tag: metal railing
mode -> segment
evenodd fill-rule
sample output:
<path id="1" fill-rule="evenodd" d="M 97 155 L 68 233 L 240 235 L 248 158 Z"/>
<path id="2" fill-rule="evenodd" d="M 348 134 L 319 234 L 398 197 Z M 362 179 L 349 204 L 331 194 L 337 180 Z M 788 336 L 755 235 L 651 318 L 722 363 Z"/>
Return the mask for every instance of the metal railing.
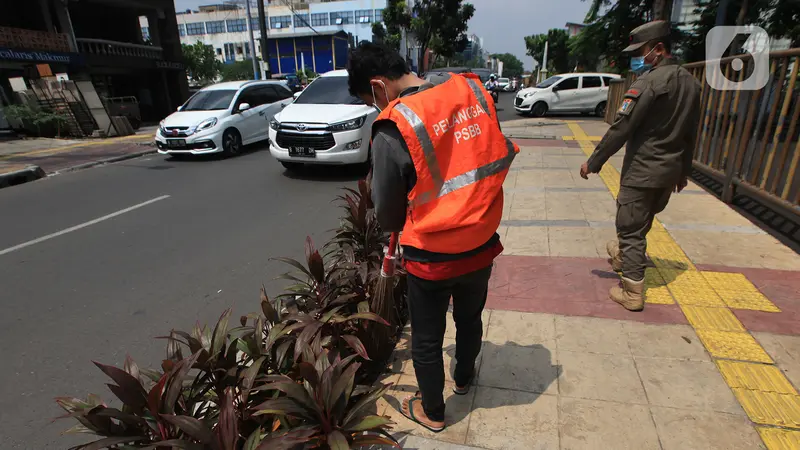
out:
<path id="1" fill-rule="evenodd" d="M 82 53 L 101 55 L 145 58 L 152 59 L 163 59 L 163 48 L 149 45 L 143 45 L 112 41 L 100 39 L 82 38 L 76 38 L 79 52 Z"/>
<path id="2" fill-rule="evenodd" d="M 800 83 L 797 78 L 800 67 L 800 48 L 769 53 L 769 70 L 765 86 L 756 90 L 733 89 L 735 83 L 742 81 L 755 70 L 756 59 L 749 55 L 733 56 L 714 61 L 720 69 L 710 76 L 712 83 L 726 89 L 713 89 L 706 80 L 706 62 L 702 61 L 683 65 L 701 84 L 701 101 L 702 113 L 694 149 L 694 168 L 722 185 L 722 199 L 730 204 L 737 188 L 800 219 L 800 176 L 797 171 L 800 160 Z M 606 122 L 612 123 L 623 96 L 632 80 L 612 84 L 609 89 Z"/>
<path id="3" fill-rule="evenodd" d="M 0 27 L 0 47 L 6 47 L 16 49 L 34 50 L 64 52 L 70 52 L 69 35 L 62 33 L 53 33 L 44 31 L 32 30 L 8 27 Z"/>

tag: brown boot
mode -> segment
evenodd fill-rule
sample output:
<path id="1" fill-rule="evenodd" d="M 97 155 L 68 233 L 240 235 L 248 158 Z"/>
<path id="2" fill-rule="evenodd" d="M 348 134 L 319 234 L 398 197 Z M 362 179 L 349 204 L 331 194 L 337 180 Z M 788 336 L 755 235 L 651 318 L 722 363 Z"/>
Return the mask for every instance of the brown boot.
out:
<path id="1" fill-rule="evenodd" d="M 634 281 L 623 276 L 621 279 L 621 286 L 615 286 L 610 289 L 609 296 L 612 300 L 621 305 L 628 310 L 633 311 L 641 311 L 644 306 L 645 294 L 644 296 L 645 287 L 644 278 L 640 281 Z"/>
<path id="2" fill-rule="evenodd" d="M 613 241 L 608 241 L 606 246 L 608 255 L 610 256 L 609 262 L 615 272 L 622 272 L 622 255 L 619 249 L 619 244 L 617 240 L 611 240 Z"/>

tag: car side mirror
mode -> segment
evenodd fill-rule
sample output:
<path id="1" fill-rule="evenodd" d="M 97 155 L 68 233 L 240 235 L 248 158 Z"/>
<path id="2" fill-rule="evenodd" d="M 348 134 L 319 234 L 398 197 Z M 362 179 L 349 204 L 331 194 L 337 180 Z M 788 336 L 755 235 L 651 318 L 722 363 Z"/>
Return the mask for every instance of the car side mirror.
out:
<path id="1" fill-rule="evenodd" d="M 243 112 L 251 108 L 251 105 L 248 103 L 241 103 L 238 108 L 239 113 L 240 112 Z"/>
<path id="2" fill-rule="evenodd" d="M 295 92 L 293 95 L 293 99 L 295 99 L 295 100 L 300 96 L 302 92 Z"/>
<path id="3" fill-rule="evenodd" d="M 181 105 L 177 107 L 177 111 L 179 111 L 179 112 L 183 110 L 183 105 Z"/>

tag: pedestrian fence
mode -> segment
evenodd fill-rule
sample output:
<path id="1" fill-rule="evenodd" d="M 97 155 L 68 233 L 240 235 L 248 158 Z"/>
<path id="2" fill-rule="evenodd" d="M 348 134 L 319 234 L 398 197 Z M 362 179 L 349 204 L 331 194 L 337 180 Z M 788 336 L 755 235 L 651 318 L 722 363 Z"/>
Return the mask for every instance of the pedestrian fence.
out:
<path id="1" fill-rule="evenodd" d="M 721 185 L 723 202 L 731 203 L 735 193 L 739 190 L 787 214 L 796 221 L 800 218 L 800 176 L 797 171 L 800 160 L 800 83 L 798 79 L 800 48 L 770 52 L 768 75 L 764 87 L 754 90 L 736 89 L 734 84 L 747 80 L 754 72 L 758 60 L 751 55 L 738 55 L 715 60 L 683 64 L 701 84 L 701 103 L 702 113 L 694 146 L 694 169 Z M 635 77 L 629 76 L 611 84 L 609 88 L 605 121 L 610 124 L 614 121 L 623 96 Z M 726 89 L 712 88 L 707 78 L 716 86 Z"/>

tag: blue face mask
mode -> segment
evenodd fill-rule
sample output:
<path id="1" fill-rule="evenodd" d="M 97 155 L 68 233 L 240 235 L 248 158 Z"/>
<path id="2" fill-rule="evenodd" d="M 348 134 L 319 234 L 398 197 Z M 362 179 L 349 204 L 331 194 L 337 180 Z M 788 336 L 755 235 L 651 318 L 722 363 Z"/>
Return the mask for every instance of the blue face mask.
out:
<path id="1" fill-rule="evenodd" d="M 632 57 L 630 61 L 630 67 L 633 72 L 640 74 L 648 70 L 652 69 L 653 65 L 652 63 L 646 63 L 645 58 L 656 49 L 652 49 L 648 54 L 644 56 Z"/>

